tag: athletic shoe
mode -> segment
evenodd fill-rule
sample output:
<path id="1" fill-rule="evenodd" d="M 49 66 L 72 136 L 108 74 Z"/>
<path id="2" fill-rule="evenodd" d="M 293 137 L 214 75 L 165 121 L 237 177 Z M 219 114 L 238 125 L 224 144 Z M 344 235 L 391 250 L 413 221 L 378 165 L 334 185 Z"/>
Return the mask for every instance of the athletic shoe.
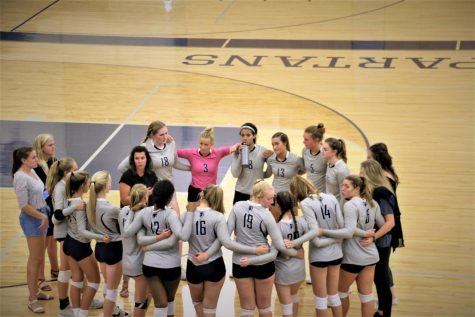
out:
<path id="1" fill-rule="evenodd" d="M 311 277 L 309 276 L 307 276 L 305 280 L 306 282 L 306 284 L 312 284 Z"/>
<path id="2" fill-rule="evenodd" d="M 65 309 L 59 310 L 58 317 L 74 317 L 74 313 L 69 305 Z"/>
<path id="3" fill-rule="evenodd" d="M 129 313 L 123 310 L 118 306 L 116 306 L 116 307 L 113 314 L 111 315 L 114 317 L 128 317 L 129 315 Z"/>
<path id="4" fill-rule="evenodd" d="M 99 309 L 103 308 L 103 301 L 98 299 L 94 298 L 91 303 L 90 308 L 91 309 Z"/>

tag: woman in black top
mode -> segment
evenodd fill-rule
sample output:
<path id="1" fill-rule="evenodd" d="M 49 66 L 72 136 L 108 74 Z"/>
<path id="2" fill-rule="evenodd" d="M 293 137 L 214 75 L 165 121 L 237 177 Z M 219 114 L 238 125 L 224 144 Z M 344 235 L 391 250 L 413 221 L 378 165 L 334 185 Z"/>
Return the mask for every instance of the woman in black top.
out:
<path id="1" fill-rule="evenodd" d="M 46 179 L 50 168 L 54 162 L 58 160 L 55 156 L 56 154 L 56 147 L 54 139 L 51 134 L 38 134 L 35 139 L 32 146 L 35 151 L 36 151 L 38 159 L 38 166 L 34 169 L 36 173 L 45 185 L 44 196 L 46 202 L 50 209 L 48 216 L 49 220 L 49 224 L 45 241 L 45 245 L 50 263 L 51 270 L 50 273 L 52 278 L 57 278 L 59 273 L 59 264 L 57 254 L 57 241 L 54 239 L 53 234 L 54 226 L 52 220 L 53 211 L 54 211 L 52 203 L 51 194 L 46 191 Z M 38 283 L 40 289 L 44 291 L 51 291 L 52 289 L 50 285 L 45 281 L 44 266 L 44 260 L 39 270 Z"/>
<path id="2" fill-rule="evenodd" d="M 144 184 L 147 188 L 149 198 L 148 200 L 149 206 L 153 205 L 153 201 L 151 194 L 153 187 L 158 181 L 156 174 L 152 170 L 152 160 L 146 147 L 138 145 L 133 148 L 129 156 L 129 164 L 130 168 L 123 173 L 119 181 L 120 201 L 121 208 L 131 204 L 129 194 L 132 187 L 137 184 Z M 129 297 L 128 286 L 129 277 L 124 275 L 123 278 L 122 288 L 119 295 L 126 298 Z"/>

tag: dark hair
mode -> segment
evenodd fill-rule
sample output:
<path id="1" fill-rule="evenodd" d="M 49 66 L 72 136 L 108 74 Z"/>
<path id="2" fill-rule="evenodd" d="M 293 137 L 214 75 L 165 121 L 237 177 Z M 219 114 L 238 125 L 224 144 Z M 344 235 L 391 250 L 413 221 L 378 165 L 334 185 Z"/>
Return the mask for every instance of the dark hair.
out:
<path id="1" fill-rule="evenodd" d="M 33 147 L 29 146 L 24 146 L 26 147 L 21 147 L 14 150 L 13 153 L 12 175 L 13 176 L 23 164 L 22 161 L 28 159 L 29 155 L 34 151 Z"/>
<path id="2" fill-rule="evenodd" d="M 152 195 L 152 199 L 154 203 L 156 209 L 163 209 L 169 204 L 173 197 L 173 195 L 175 191 L 174 187 L 171 181 L 164 179 L 166 180 L 161 180 L 156 183 L 153 188 Z"/>
<path id="3" fill-rule="evenodd" d="M 257 131 L 258 131 L 256 126 L 253 123 L 247 122 L 240 127 L 240 133 L 242 129 L 247 129 L 251 131 L 254 136 L 253 141 L 255 145 L 256 143 L 256 139 Z"/>
<path id="4" fill-rule="evenodd" d="M 371 151 L 373 159 L 378 162 L 379 162 L 383 170 L 388 171 L 391 173 L 394 178 L 396 182 L 396 184 L 399 184 L 399 178 L 393 166 L 392 158 L 389 153 L 386 144 L 382 143 L 377 143 L 370 146 L 369 149 Z"/>
<path id="5" fill-rule="evenodd" d="M 276 198 L 276 203 L 279 205 L 281 214 L 280 215 L 278 219 L 278 223 L 280 221 L 285 213 L 289 211 L 291 212 L 292 217 L 294 225 L 293 239 L 297 239 L 298 237 L 298 230 L 295 212 L 296 204 L 296 200 L 292 194 L 287 191 L 281 191 L 277 193 Z"/>
<path id="6" fill-rule="evenodd" d="M 272 140 L 274 138 L 279 138 L 281 142 L 283 142 L 286 146 L 287 151 L 291 152 L 290 151 L 290 148 L 289 139 L 287 135 L 285 133 L 281 132 L 277 132 L 272 136 Z"/>
<path id="7" fill-rule="evenodd" d="M 360 190 L 360 197 L 366 200 L 371 207 L 375 207 L 374 206 L 372 195 L 372 189 L 368 185 L 365 178 L 357 175 L 348 175 L 345 179 L 350 181 L 353 187 L 358 187 Z"/>
<path id="8" fill-rule="evenodd" d="M 324 135 L 325 131 L 325 128 L 323 123 L 319 123 L 316 125 L 312 125 L 307 127 L 304 132 L 310 134 L 312 138 L 320 141 L 323 140 Z"/>
<path id="9" fill-rule="evenodd" d="M 134 158 L 135 153 L 145 153 L 146 159 L 145 172 L 146 174 L 151 171 L 153 167 L 153 163 L 149 152 L 146 147 L 139 145 L 133 148 L 129 156 L 129 163 L 130 167 L 134 172 L 135 173 L 137 172 L 136 169 Z"/>
<path id="10" fill-rule="evenodd" d="M 345 142 L 341 139 L 331 138 L 327 138 L 324 142 L 328 144 L 332 150 L 336 150 L 337 157 L 341 159 L 346 163 L 347 161 L 346 151 L 346 147 Z"/>

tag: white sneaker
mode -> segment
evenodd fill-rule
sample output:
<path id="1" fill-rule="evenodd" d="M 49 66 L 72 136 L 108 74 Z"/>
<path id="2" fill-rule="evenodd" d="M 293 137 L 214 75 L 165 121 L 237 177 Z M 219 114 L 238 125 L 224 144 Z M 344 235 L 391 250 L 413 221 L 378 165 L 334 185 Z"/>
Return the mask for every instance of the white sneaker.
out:
<path id="1" fill-rule="evenodd" d="M 58 317 L 74 317 L 74 313 L 69 305 L 64 309 L 60 310 L 59 309 Z"/>
<path id="2" fill-rule="evenodd" d="M 90 308 L 91 309 L 99 309 L 103 308 L 103 303 L 105 303 L 101 300 L 94 298 L 91 303 Z"/>
<path id="3" fill-rule="evenodd" d="M 306 284 L 312 284 L 312 281 L 310 276 L 307 276 L 305 280 Z"/>

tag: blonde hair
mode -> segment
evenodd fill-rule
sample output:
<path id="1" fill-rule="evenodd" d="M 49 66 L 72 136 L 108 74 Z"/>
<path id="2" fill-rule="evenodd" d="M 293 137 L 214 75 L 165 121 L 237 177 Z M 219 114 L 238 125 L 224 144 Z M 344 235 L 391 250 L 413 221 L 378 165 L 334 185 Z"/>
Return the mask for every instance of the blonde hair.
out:
<path id="1" fill-rule="evenodd" d="M 380 163 L 375 160 L 366 160 L 361 163 L 361 169 L 367 181 L 367 186 L 370 187 L 371 192 L 373 192 L 374 188 L 380 187 L 384 187 L 394 194 L 392 187 L 388 180 L 384 174 L 384 171 L 381 166 Z"/>
<path id="2" fill-rule="evenodd" d="M 47 176 L 46 183 L 46 189 L 51 196 L 56 185 L 67 173 L 71 172 L 72 168 L 76 164 L 75 160 L 71 157 L 63 157 L 63 158 L 53 163 Z"/>
<path id="3" fill-rule="evenodd" d="M 208 184 L 203 191 L 203 199 L 207 201 L 212 209 L 215 210 L 224 214 L 225 210 L 223 200 L 223 192 L 222 188 L 216 185 Z"/>
<path id="4" fill-rule="evenodd" d="M 295 176 L 291 179 L 290 187 L 290 191 L 299 202 L 312 195 L 316 195 L 319 196 L 319 192 L 318 190 L 310 181 L 303 177 L 299 175 Z"/>
<path id="5" fill-rule="evenodd" d="M 158 131 L 159 130 L 166 127 L 165 123 L 161 121 L 157 120 L 150 123 L 147 129 L 146 135 L 143 141 L 144 142 L 148 141 L 146 140 L 152 138 Z"/>
<path id="6" fill-rule="evenodd" d="M 105 170 L 96 172 L 92 177 L 91 181 L 89 197 L 89 202 L 87 208 L 87 216 L 89 222 L 95 224 L 96 222 L 96 210 L 97 194 L 101 192 L 107 185 L 111 177 L 109 172 Z"/>
<path id="7" fill-rule="evenodd" d="M 66 180 L 66 184 L 65 188 L 66 198 L 71 198 L 81 187 L 82 186 L 88 182 L 89 176 L 88 172 L 84 171 L 77 171 L 75 172 L 71 172 L 67 178 Z"/>
<path id="8" fill-rule="evenodd" d="M 211 143 L 214 143 L 215 138 L 214 129 L 215 128 L 210 127 L 206 127 L 200 134 L 200 138 L 206 138 L 210 139 Z"/>
<path id="9" fill-rule="evenodd" d="M 35 137 L 32 147 L 36 151 L 38 159 L 38 163 L 45 173 L 46 174 L 48 174 L 49 170 L 49 168 L 47 164 L 45 156 L 42 149 L 47 143 L 50 140 L 54 140 L 53 136 L 50 134 L 40 134 Z"/>
<path id="10" fill-rule="evenodd" d="M 130 207 L 132 207 L 140 203 L 147 194 L 147 187 L 143 184 L 134 184 L 129 193 L 130 201 Z"/>
<path id="11" fill-rule="evenodd" d="M 263 197 L 269 190 L 273 190 L 273 187 L 268 183 L 262 179 L 258 179 L 254 184 L 253 189 L 252 187 L 252 192 L 251 196 L 255 199 L 259 199 Z"/>

